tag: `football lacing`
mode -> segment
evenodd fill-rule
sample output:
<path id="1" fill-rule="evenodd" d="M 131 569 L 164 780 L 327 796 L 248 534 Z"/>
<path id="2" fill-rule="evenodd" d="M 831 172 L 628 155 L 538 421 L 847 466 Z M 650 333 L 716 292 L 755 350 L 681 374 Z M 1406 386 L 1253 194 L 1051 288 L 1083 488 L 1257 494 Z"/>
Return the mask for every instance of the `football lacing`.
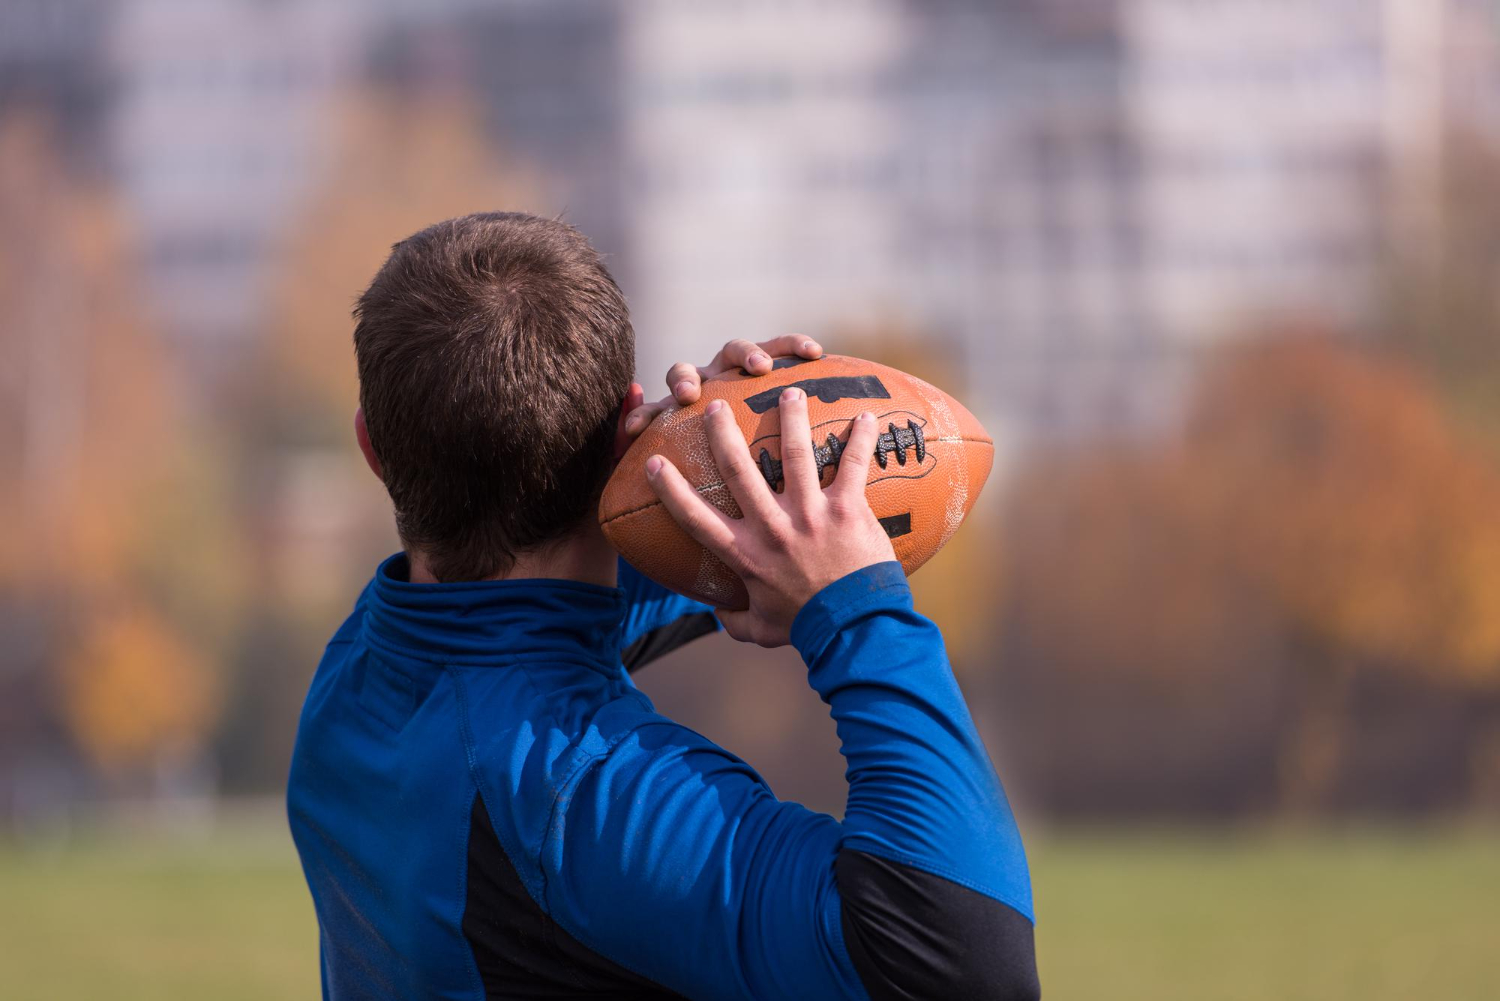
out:
<path id="1" fill-rule="evenodd" d="M 898 465 L 906 465 L 906 448 L 914 448 L 918 464 L 925 460 L 925 443 L 921 427 L 909 419 L 904 428 L 899 428 L 893 423 L 888 424 L 888 431 L 880 435 L 876 445 L 875 460 L 882 469 L 886 468 L 888 454 L 894 452 Z"/>
<path id="2" fill-rule="evenodd" d="M 894 453 L 898 465 L 905 466 L 907 459 L 907 449 L 913 449 L 918 464 L 924 461 L 926 449 L 922 426 L 909 419 L 904 427 L 898 427 L 893 423 L 888 424 L 888 430 L 880 434 L 876 444 L 874 458 L 881 469 L 887 468 L 890 454 Z M 830 433 L 824 445 L 814 444 L 812 449 L 818 479 L 821 480 L 824 470 L 830 466 L 837 467 L 847 444 Z M 757 464 L 765 480 L 773 490 L 778 490 L 784 482 L 783 463 L 772 456 L 767 448 L 762 448 L 757 458 Z"/>

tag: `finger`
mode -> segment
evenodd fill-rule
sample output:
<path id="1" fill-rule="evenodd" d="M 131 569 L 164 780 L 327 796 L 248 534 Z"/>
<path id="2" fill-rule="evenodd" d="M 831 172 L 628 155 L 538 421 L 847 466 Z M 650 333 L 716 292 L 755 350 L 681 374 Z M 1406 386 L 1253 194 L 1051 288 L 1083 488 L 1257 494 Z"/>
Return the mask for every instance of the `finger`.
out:
<path id="1" fill-rule="evenodd" d="M 775 635 L 774 630 L 767 627 L 753 611 L 716 608 L 714 613 L 728 634 L 734 639 L 741 642 L 750 642 L 765 647 L 774 647 L 784 645 L 790 640 Z"/>
<path id="2" fill-rule="evenodd" d="M 778 410 L 780 423 L 782 475 L 785 481 L 784 496 L 793 505 L 805 511 L 820 495 L 820 477 L 813 454 L 806 395 L 804 391 L 796 387 L 787 387 L 781 394 Z"/>
<path id="3" fill-rule="evenodd" d="M 735 640 L 741 642 L 753 642 L 752 635 L 753 621 L 748 610 L 739 610 L 724 608 L 715 608 L 714 614 L 726 632 Z"/>
<path id="4" fill-rule="evenodd" d="M 866 412 L 859 415 L 853 422 L 848 439 L 842 451 L 834 484 L 829 489 L 849 498 L 863 496 L 868 476 L 869 467 L 880 434 L 873 413 Z"/>
<path id="5" fill-rule="evenodd" d="M 824 350 L 816 341 L 804 335 L 798 334 L 787 334 L 760 343 L 759 347 L 773 357 L 793 355 L 810 360 L 820 358 Z"/>
<path id="6" fill-rule="evenodd" d="M 671 397 L 662 400 L 638 406 L 627 415 L 625 422 L 625 431 L 628 436 L 633 437 L 637 436 L 659 415 L 672 407 L 675 402 Z"/>
<path id="7" fill-rule="evenodd" d="M 745 517 L 764 523 L 780 516 L 780 508 L 758 465 L 752 459 L 742 434 L 727 405 L 721 399 L 710 402 L 706 411 L 707 437 L 720 475 Z"/>
<path id="8" fill-rule="evenodd" d="M 679 404 L 685 406 L 694 402 L 699 398 L 701 387 L 702 371 L 690 363 L 680 362 L 675 364 L 669 369 L 666 379 L 669 390 Z"/>
<path id="9" fill-rule="evenodd" d="M 735 339 L 727 343 L 705 370 L 707 374 L 713 375 L 739 368 L 753 375 L 764 374 L 772 370 L 772 358 L 758 345 L 746 339 Z"/>
<path id="10" fill-rule="evenodd" d="M 691 537 L 711 551 L 732 568 L 737 565 L 737 560 L 733 560 L 735 538 L 732 519 L 710 505 L 698 494 L 669 460 L 659 455 L 653 455 L 645 462 L 648 483 L 671 515 Z"/>

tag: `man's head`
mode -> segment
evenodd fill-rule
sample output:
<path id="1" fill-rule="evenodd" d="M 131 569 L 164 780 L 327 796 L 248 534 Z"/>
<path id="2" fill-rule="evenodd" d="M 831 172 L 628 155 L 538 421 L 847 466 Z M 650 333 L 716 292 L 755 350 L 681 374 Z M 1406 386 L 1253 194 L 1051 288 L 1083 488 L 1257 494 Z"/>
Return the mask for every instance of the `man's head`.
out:
<path id="1" fill-rule="evenodd" d="M 591 517 L 609 472 L 620 407 L 631 387 L 635 344 L 624 298 L 585 237 L 563 223 L 517 213 L 481 213 L 441 222 L 398 243 L 357 304 L 355 339 L 364 425 L 381 476 L 394 502 L 398 529 L 406 548 L 420 551 L 430 571 L 441 581 L 477 580 L 507 572 L 517 554 L 564 537 Z"/>

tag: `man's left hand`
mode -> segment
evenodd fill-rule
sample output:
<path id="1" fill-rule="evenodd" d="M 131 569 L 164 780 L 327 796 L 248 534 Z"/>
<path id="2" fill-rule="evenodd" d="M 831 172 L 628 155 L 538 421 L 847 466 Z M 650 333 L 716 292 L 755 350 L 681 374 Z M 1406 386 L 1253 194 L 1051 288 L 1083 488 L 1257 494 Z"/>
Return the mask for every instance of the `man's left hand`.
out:
<path id="1" fill-rule="evenodd" d="M 821 346 L 814 340 L 802 334 L 788 334 L 759 343 L 738 339 L 728 342 L 706 366 L 699 367 L 685 362 L 674 364 L 668 371 L 666 381 L 671 394 L 656 402 L 644 403 L 644 390 L 638 385 L 632 385 L 626 405 L 627 413 L 623 427 L 626 443 L 636 437 L 661 413 L 696 402 L 701 394 L 701 385 L 704 380 L 735 368 L 743 369 L 751 375 L 764 375 L 772 370 L 774 357 L 791 355 L 810 360 L 820 358 L 823 353 Z"/>

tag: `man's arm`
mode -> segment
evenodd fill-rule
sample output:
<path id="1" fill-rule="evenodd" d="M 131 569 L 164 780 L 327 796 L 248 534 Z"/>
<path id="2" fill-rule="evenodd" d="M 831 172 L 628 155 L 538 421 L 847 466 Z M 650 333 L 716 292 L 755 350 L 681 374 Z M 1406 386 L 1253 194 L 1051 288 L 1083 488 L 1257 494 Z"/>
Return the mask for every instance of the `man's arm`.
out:
<path id="1" fill-rule="evenodd" d="M 831 706 L 848 766 L 849 793 L 844 823 L 777 799 L 747 764 L 700 736 L 657 715 L 646 716 L 559 795 L 562 815 L 546 848 L 548 910 L 563 928 L 599 953 L 676 992 L 696 997 L 1034 998 L 1037 994 L 1026 861 L 1011 813 L 955 684 L 936 627 L 914 612 L 899 564 L 882 563 L 849 575 L 820 592 L 794 621 L 792 638 L 808 663 L 810 683 Z"/>
<path id="2" fill-rule="evenodd" d="M 830 706 L 838 728 L 850 786 L 836 871 L 846 949 L 868 992 L 874 999 L 927 997 L 1028 998 L 1037 996 L 1029 877 L 1022 843 L 1006 799 L 952 674 L 935 624 L 915 612 L 901 565 L 889 561 L 848 576 L 825 588 L 800 611 L 790 636 L 810 668 L 809 681 Z"/>
<path id="3" fill-rule="evenodd" d="M 627 607 L 623 631 L 621 657 L 626 670 L 631 673 L 687 643 L 720 628 L 711 607 L 684 597 L 656 584 L 620 558 L 618 574 L 619 586 L 625 591 Z"/>
<path id="4" fill-rule="evenodd" d="M 709 444 L 744 516 L 733 520 L 705 503 L 660 456 L 646 463 L 653 485 L 679 522 L 745 579 L 751 607 L 718 613 L 731 635 L 769 645 L 793 641 L 809 666 L 809 681 L 831 707 L 848 765 L 849 796 L 843 824 L 776 799 L 747 765 L 704 739 L 658 716 L 647 716 L 580 770 L 575 786 L 559 794 L 563 835 L 547 845 L 549 907 L 562 925 L 612 959 L 689 996 L 934 997 L 1030 998 L 1037 995 L 1025 859 L 1011 813 L 948 666 L 939 633 L 915 611 L 889 542 L 864 499 L 864 484 L 877 433 L 871 414 L 856 420 L 834 484 L 822 492 L 810 453 L 792 444 L 808 440 L 805 397 L 794 388 L 781 401 L 786 493 L 777 497 L 757 474 L 727 408 L 707 408 Z"/>

